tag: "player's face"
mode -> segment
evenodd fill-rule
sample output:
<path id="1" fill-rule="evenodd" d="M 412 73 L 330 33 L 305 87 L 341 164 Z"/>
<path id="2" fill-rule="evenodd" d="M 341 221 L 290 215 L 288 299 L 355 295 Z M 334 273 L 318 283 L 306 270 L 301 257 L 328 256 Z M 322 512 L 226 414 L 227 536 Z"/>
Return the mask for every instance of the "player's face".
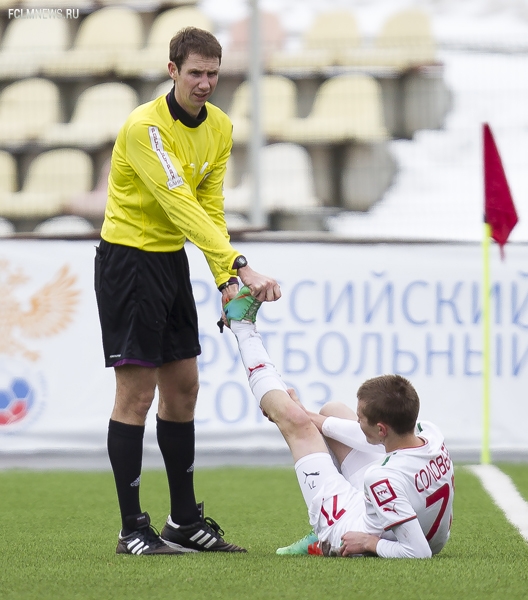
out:
<path id="1" fill-rule="evenodd" d="M 360 399 L 358 401 L 356 413 L 360 427 L 369 443 L 376 445 L 380 443 L 379 427 L 376 425 L 370 425 L 363 413 L 363 404 Z"/>
<path id="2" fill-rule="evenodd" d="M 183 64 L 179 72 L 173 62 L 169 63 L 169 72 L 175 83 L 175 96 L 178 103 L 182 108 L 192 116 L 196 117 L 205 103 L 210 97 L 217 86 L 219 70 L 219 62 L 218 58 L 206 58 L 192 52 Z"/>

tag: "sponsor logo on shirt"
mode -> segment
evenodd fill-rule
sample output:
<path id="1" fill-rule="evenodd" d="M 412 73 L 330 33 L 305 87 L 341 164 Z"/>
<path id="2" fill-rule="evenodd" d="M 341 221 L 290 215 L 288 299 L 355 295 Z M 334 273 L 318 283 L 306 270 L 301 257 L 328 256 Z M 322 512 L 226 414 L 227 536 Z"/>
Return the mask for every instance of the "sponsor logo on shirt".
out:
<path id="1" fill-rule="evenodd" d="M 390 484 L 389 479 L 385 479 L 377 482 L 371 485 L 370 488 L 375 500 L 380 507 L 386 504 L 395 500 L 397 496 Z"/>
<path id="2" fill-rule="evenodd" d="M 158 127 L 152 126 L 149 129 L 149 135 L 152 148 L 156 154 L 168 178 L 166 184 L 169 190 L 171 190 L 184 184 L 184 182 L 181 176 L 179 176 L 169 156 L 164 148 Z"/>

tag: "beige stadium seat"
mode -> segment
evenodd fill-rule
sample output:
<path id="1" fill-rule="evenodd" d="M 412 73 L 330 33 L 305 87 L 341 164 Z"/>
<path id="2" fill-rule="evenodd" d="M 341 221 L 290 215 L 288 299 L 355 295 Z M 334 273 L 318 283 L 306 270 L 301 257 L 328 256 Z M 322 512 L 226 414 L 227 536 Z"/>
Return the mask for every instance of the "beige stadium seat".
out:
<path id="1" fill-rule="evenodd" d="M 95 230 L 93 226 L 88 220 L 76 215 L 62 215 L 49 218 L 37 225 L 33 231 L 43 237 L 50 236 L 80 236 L 94 233 Z"/>
<path id="2" fill-rule="evenodd" d="M 231 27 L 229 33 L 229 41 L 224 47 L 222 58 L 222 73 L 237 73 L 246 72 L 249 68 L 251 24 L 251 17 L 247 17 L 234 23 Z M 271 56 L 283 48 L 285 39 L 285 34 L 277 14 L 261 11 L 260 16 L 260 37 L 261 59 L 264 70 L 266 70 Z"/>
<path id="3" fill-rule="evenodd" d="M 408 9 L 392 15 L 384 24 L 381 31 L 375 40 L 374 47 L 367 47 L 360 50 L 346 49 L 340 52 L 339 63 L 344 66 L 389 67 L 400 71 L 416 66 L 431 64 L 435 62 L 436 44 L 432 32 L 429 15 L 419 9 Z"/>
<path id="4" fill-rule="evenodd" d="M 66 19 L 14 19 L 9 21 L 2 42 L 0 53 L 0 78 L 3 79 L 28 77 L 39 73 L 43 64 L 61 52 L 65 51 L 69 42 L 69 31 Z"/>
<path id="5" fill-rule="evenodd" d="M 104 5 L 117 5 L 122 4 L 136 8 L 142 12 L 146 12 L 156 10 L 161 6 L 164 7 L 169 7 L 186 5 L 196 5 L 199 0 L 98 0 L 99 4 Z"/>
<path id="6" fill-rule="evenodd" d="M 41 142 L 47 145 L 95 146 L 114 141 L 121 127 L 132 110 L 138 106 L 138 97 L 134 89 L 123 83 L 112 82 L 99 84 L 88 88 L 79 96 L 70 123 L 56 123 L 47 130 L 42 137 Z"/>
<path id="7" fill-rule="evenodd" d="M 280 211 L 296 211 L 313 208 L 321 204 L 316 196 L 311 159 L 306 149 L 299 145 L 288 143 L 278 143 L 263 147 L 261 157 L 261 198 L 265 212 Z M 248 174 L 244 174 L 238 187 L 224 189 L 226 212 L 250 213 L 251 209 L 252 187 L 252 177 Z"/>
<path id="8" fill-rule="evenodd" d="M 17 190 L 17 171 L 16 162 L 13 156 L 9 153 L 4 151 L 0 151 L 0 237 L 5 237 L 10 235 L 15 232 L 15 227 L 11 222 L 4 218 L 1 210 L 1 206 L 3 198 L 8 197 Z"/>
<path id="9" fill-rule="evenodd" d="M 372 77 L 367 75 L 357 74 L 353 75 L 339 75 L 326 80 L 319 88 L 310 114 L 305 118 L 294 118 L 284 124 L 281 140 L 305 144 L 316 143 L 337 143 L 351 140 L 366 141 L 379 141 L 387 138 L 387 132 L 384 123 L 380 84 Z"/>
<path id="10" fill-rule="evenodd" d="M 12 223 L 8 220 L 1 217 L 0 218 L 0 237 L 9 237 L 15 233 L 16 229 L 13 223 Z"/>
<path id="11" fill-rule="evenodd" d="M 16 161 L 12 154 L 5 151 L 0 151 L 0 194 L 11 193 L 17 190 L 17 170 Z"/>
<path id="12" fill-rule="evenodd" d="M 34 78 L 20 80 L 7 86 L 0 94 L 0 145 L 6 146 L 21 145 L 28 142 L 38 141 L 45 130 L 52 124 L 60 120 L 60 110 L 59 91 L 56 85 L 46 79 Z M 38 102 L 38 109 L 35 108 L 35 102 Z"/>
<path id="13" fill-rule="evenodd" d="M 96 3 L 92 0 L 22 0 L 20 3 L 21 6 L 31 8 L 46 8 L 50 9 L 59 8 L 63 9 L 63 15 L 64 13 L 64 9 L 68 8 L 73 9 L 83 9 L 87 10 L 95 8 Z"/>
<path id="14" fill-rule="evenodd" d="M 151 100 L 155 99 L 162 95 L 167 95 L 172 89 L 174 85 L 174 81 L 172 79 L 168 79 L 170 80 L 164 81 L 156 86 L 151 96 Z"/>
<path id="15" fill-rule="evenodd" d="M 143 42 L 143 27 L 141 17 L 139 13 L 128 7 L 108 6 L 94 12 L 87 16 L 81 23 L 72 48 L 56 57 L 45 62 L 43 66 L 43 71 L 47 76 L 58 77 L 64 76 L 73 77 L 81 77 L 89 75 L 102 75 L 114 70 L 118 54 L 133 52 L 139 49 Z"/>
<path id="16" fill-rule="evenodd" d="M 102 219 L 104 216 L 108 192 L 108 180 L 111 164 L 111 160 L 109 157 L 102 166 L 95 188 L 91 191 L 86 192 L 73 196 L 65 207 L 65 211 L 77 215 L 88 218 L 97 218 Z"/>
<path id="17" fill-rule="evenodd" d="M 169 59 L 169 41 L 182 27 L 193 26 L 210 31 L 214 31 L 212 21 L 202 11 L 195 7 L 184 6 L 170 9 L 160 14 L 153 23 L 150 30 L 146 47 L 130 52 L 121 52 L 118 57 L 116 67 L 117 73 L 122 76 L 138 76 L 156 78 L 167 74 L 167 66 Z"/>
<path id="18" fill-rule="evenodd" d="M 261 83 L 261 95 L 262 131 L 264 136 L 269 139 L 275 139 L 280 136 L 285 124 L 296 116 L 297 105 L 296 86 L 291 80 L 283 76 L 275 75 L 262 76 Z M 237 143 L 245 143 L 249 140 L 251 133 L 251 85 L 249 81 L 243 81 L 235 91 L 230 109 L 228 113 L 233 123 L 233 140 Z"/>
<path id="19" fill-rule="evenodd" d="M 269 66 L 270 70 L 274 72 L 291 71 L 307 71 L 316 70 L 337 64 L 339 53 L 344 48 L 356 48 L 360 46 L 361 40 L 356 18 L 349 10 L 339 10 L 319 14 L 302 37 L 302 46 L 300 50 L 295 52 L 281 51 L 275 53 L 270 57 Z"/>
<path id="20" fill-rule="evenodd" d="M 59 214 L 74 195 L 90 190 L 92 185 L 92 163 L 88 154 L 78 149 L 58 149 L 45 152 L 37 156 L 30 165 L 21 191 L 0 196 L 0 214 L 6 217 L 23 218 L 41 218 Z"/>

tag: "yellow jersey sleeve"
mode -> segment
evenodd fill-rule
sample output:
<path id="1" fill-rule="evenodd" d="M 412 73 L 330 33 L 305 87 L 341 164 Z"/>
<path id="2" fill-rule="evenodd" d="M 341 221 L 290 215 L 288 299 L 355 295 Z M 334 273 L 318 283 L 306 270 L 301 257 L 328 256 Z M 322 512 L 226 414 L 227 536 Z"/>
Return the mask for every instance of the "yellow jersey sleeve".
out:
<path id="1" fill-rule="evenodd" d="M 174 151 L 175 141 L 164 123 L 150 119 L 130 119 L 119 134 L 114 150 L 109 185 L 109 198 L 102 235 L 107 241 L 135 246 L 148 251 L 169 251 L 181 248 L 186 238 L 197 246 L 204 254 L 218 286 L 237 273 L 231 267 L 239 253 L 230 244 L 223 212 L 222 182 L 231 147 L 230 140 L 214 164 L 207 163 L 200 183 L 196 185 L 196 173 L 190 173 L 188 164 L 183 164 Z"/>
<path id="2" fill-rule="evenodd" d="M 205 172 L 204 177 L 198 185 L 197 190 L 197 197 L 199 202 L 226 239 L 228 242 L 230 239 L 225 219 L 223 186 L 228 160 L 231 152 L 232 144 L 231 137 L 229 141 L 220 157 L 210 172 Z M 216 264 L 211 262 L 206 254 L 206 259 L 212 272 L 215 276 L 215 282 L 218 278 L 217 286 L 226 281 L 235 273 L 228 271 L 223 271 L 220 273 L 216 273 Z"/>

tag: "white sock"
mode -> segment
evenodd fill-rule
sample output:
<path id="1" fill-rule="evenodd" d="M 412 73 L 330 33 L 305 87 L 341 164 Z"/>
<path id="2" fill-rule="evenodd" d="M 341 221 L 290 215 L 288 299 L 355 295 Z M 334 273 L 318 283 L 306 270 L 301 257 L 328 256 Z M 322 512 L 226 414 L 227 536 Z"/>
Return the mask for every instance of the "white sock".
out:
<path id="1" fill-rule="evenodd" d="M 263 344 L 260 334 L 256 331 L 256 327 L 253 323 L 246 321 L 231 321 L 231 329 L 236 337 L 249 384 L 256 399 L 260 402 L 262 398 L 268 391 L 275 390 L 287 391 L 287 387 L 282 380 L 279 374 L 271 360 Z"/>
<path id="2" fill-rule="evenodd" d="M 319 492 L 326 477 L 334 474 L 337 470 L 329 453 L 322 452 L 317 452 L 305 456 L 297 461 L 294 467 L 302 494 L 305 502 L 308 509 L 310 509 L 313 498 Z"/>

